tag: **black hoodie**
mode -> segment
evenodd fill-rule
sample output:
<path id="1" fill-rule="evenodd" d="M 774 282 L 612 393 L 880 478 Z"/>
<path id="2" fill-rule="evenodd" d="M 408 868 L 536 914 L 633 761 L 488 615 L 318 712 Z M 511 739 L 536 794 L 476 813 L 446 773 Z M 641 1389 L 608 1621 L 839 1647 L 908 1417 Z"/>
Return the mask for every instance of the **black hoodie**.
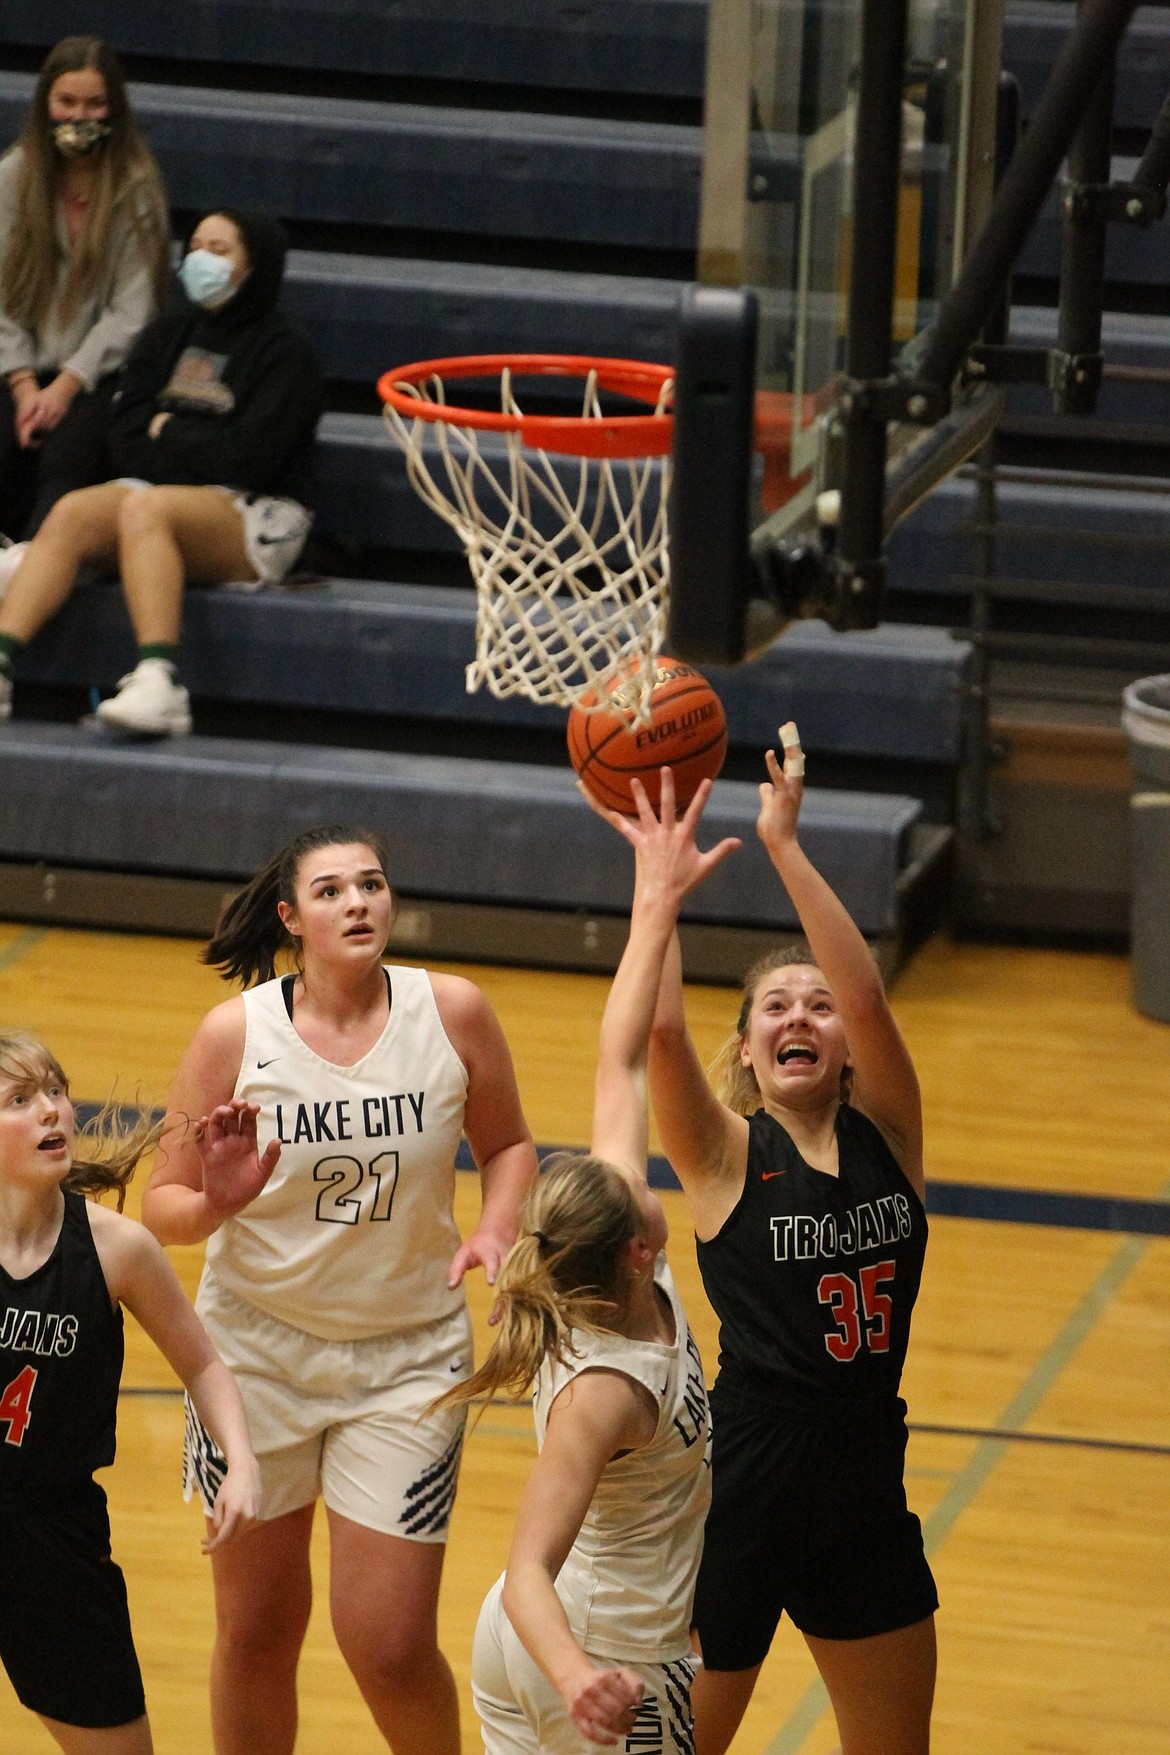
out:
<path id="1" fill-rule="evenodd" d="M 307 340 L 277 309 L 287 247 L 282 226 L 270 218 L 224 208 L 216 209 L 240 228 L 251 270 L 231 300 L 212 312 L 186 302 L 156 319 L 143 331 L 126 364 L 113 403 L 109 432 L 112 473 L 169 485 L 222 485 L 240 490 L 305 499 L 314 431 L 324 403 L 319 367 Z M 171 414 L 155 439 L 149 438 L 149 424 L 160 411 Z"/>

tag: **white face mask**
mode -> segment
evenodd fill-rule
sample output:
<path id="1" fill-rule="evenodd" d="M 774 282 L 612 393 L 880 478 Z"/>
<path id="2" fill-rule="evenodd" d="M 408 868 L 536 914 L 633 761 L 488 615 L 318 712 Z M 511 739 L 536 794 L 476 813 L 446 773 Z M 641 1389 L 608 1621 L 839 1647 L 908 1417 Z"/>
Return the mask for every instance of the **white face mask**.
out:
<path id="1" fill-rule="evenodd" d="M 206 309 L 215 309 L 226 303 L 236 289 L 231 285 L 232 265 L 228 259 L 204 249 L 194 249 L 187 254 L 180 267 L 179 278 L 188 297 L 195 303 Z"/>

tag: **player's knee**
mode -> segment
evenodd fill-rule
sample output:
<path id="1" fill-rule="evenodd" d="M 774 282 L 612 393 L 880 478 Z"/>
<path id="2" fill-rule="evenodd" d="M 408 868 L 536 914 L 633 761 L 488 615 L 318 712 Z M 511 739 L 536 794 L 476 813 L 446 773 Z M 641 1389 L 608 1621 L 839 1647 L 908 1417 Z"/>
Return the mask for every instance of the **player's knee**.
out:
<path id="1" fill-rule="evenodd" d="M 441 1660 L 433 1629 L 391 1622 L 373 1626 L 351 1618 L 335 1607 L 333 1617 L 335 1634 L 346 1661 L 365 1686 L 374 1686 L 379 1692 L 400 1693 L 417 1685 Z"/>
<path id="2" fill-rule="evenodd" d="M 239 1667 L 264 1666 L 286 1662 L 295 1663 L 308 1627 L 311 1599 L 301 1600 L 294 1592 L 268 1605 L 263 1613 L 257 1613 L 254 1604 L 216 1601 L 217 1641 L 221 1656 Z"/>
<path id="3" fill-rule="evenodd" d="M 117 517 L 119 538 L 125 540 L 156 529 L 166 523 L 163 497 L 155 487 L 145 486 L 129 490 L 119 505 Z"/>
<path id="4" fill-rule="evenodd" d="M 81 549 L 91 532 L 92 518 L 87 508 L 87 490 L 81 489 L 66 493 L 51 506 L 40 527 L 37 537 L 45 542 Z"/>

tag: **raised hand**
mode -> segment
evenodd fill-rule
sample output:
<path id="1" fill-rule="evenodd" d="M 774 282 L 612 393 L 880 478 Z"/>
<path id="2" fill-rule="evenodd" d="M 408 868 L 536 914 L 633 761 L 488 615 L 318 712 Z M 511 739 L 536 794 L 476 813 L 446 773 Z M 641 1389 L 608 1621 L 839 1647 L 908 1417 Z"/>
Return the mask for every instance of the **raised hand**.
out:
<path id="1" fill-rule="evenodd" d="M 770 778 L 759 787 L 761 804 L 757 822 L 757 835 L 772 856 L 797 839 L 797 822 L 803 794 L 804 759 L 795 723 L 789 722 L 780 729 L 781 744 L 784 751 L 783 768 L 773 748 L 765 751 L 765 762 Z"/>
<path id="2" fill-rule="evenodd" d="M 240 1211 L 256 1198 L 272 1174 L 280 1155 L 280 1143 L 274 1139 L 259 1156 L 256 1124 L 260 1108 L 235 1097 L 227 1104 L 219 1106 L 195 1124 L 194 1139 L 202 1166 L 204 1195 L 213 1212 L 221 1219 Z"/>
<path id="3" fill-rule="evenodd" d="M 607 1669 L 597 1669 L 565 1698 L 570 1717 L 575 1727 L 593 1743 L 611 1746 L 629 1735 L 644 1695 L 644 1685 L 635 1672 L 615 1666 Z"/>
<path id="4" fill-rule="evenodd" d="M 713 869 L 742 844 L 737 838 L 727 837 L 707 852 L 699 851 L 694 838 L 713 783 L 709 780 L 702 781 L 682 817 L 676 815 L 673 775 L 669 766 L 661 770 L 660 808 L 657 816 L 639 779 L 631 780 L 631 791 L 638 809 L 636 820 L 601 806 L 582 786 L 582 790 L 596 812 L 612 825 L 634 849 L 637 862 L 637 882 L 640 892 L 662 889 L 678 902 L 708 876 Z"/>

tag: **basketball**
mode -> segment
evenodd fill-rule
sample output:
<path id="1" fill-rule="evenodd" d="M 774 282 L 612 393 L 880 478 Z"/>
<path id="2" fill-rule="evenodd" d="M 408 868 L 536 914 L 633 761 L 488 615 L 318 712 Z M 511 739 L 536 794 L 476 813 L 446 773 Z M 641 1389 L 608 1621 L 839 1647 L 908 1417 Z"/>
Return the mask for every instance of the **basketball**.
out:
<path id="1" fill-rule="evenodd" d="M 727 745 L 727 727 L 722 703 L 705 678 L 690 665 L 663 655 L 656 660 L 656 679 L 651 698 L 650 724 L 633 727 L 619 708 L 587 707 L 596 697 L 589 696 L 571 709 L 566 733 L 570 758 L 579 778 L 598 802 L 625 815 L 637 814 L 629 782 L 636 776 L 642 783 L 652 806 L 658 808 L 661 768 L 668 765 L 673 771 L 677 807 L 686 807 L 703 779 L 716 777 L 724 762 Z"/>

